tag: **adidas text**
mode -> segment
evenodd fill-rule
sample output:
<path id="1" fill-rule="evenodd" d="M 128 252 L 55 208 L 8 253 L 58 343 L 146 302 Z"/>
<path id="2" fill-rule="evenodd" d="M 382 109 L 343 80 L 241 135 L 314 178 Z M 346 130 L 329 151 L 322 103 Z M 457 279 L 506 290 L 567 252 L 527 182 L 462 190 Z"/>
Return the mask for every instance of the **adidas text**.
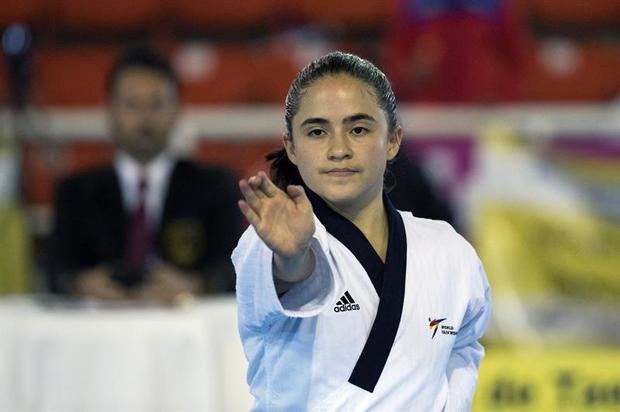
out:
<path id="1" fill-rule="evenodd" d="M 348 305 L 343 305 L 334 307 L 334 311 L 337 312 L 343 312 L 347 311 L 360 310 L 359 304 L 346 304 Z"/>

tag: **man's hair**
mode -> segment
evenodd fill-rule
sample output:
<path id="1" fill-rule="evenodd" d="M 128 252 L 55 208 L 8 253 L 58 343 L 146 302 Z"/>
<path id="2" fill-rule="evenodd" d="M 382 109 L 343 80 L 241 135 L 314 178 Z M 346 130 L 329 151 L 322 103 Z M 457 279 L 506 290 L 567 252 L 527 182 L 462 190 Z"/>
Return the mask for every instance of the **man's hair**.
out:
<path id="1" fill-rule="evenodd" d="M 179 90 L 179 83 L 178 78 L 172 67 L 166 58 L 156 50 L 146 46 L 135 46 L 126 49 L 121 53 L 112 67 L 109 72 L 106 81 L 106 89 L 108 97 L 111 97 L 114 93 L 117 82 L 122 73 L 127 70 L 137 68 L 146 69 L 157 73 L 163 76 L 172 83 L 178 94 Z"/>

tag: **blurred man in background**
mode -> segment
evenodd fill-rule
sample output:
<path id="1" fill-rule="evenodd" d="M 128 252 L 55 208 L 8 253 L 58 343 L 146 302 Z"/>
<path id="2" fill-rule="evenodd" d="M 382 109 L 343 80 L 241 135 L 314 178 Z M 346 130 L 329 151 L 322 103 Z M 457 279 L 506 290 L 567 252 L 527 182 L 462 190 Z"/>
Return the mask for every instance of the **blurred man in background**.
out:
<path id="1" fill-rule="evenodd" d="M 234 277 L 229 257 L 239 235 L 242 224 L 236 206 L 237 197 L 235 179 L 229 172 L 211 167 L 200 166 L 190 161 L 178 159 L 167 149 L 180 108 L 179 86 L 175 74 L 166 60 L 152 50 L 145 48 L 134 48 L 125 51 L 110 71 L 108 79 L 108 117 L 112 139 L 117 151 L 112 165 L 65 178 L 57 186 L 50 260 L 50 287 L 54 292 L 113 301 L 138 301 L 170 303 L 193 294 L 233 291 Z"/>

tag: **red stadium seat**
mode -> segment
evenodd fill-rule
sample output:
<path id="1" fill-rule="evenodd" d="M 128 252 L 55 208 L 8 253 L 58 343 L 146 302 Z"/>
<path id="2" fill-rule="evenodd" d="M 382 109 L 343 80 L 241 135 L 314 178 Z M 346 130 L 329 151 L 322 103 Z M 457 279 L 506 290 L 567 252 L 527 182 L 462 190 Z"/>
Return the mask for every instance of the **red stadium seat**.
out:
<path id="1" fill-rule="evenodd" d="M 298 69 L 289 59 L 287 54 L 272 47 L 255 48 L 240 44 L 235 46 L 212 47 L 208 45 L 179 46 L 173 56 L 173 62 L 181 80 L 182 96 L 184 101 L 191 104 L 235 104 L 283 101 L 290 83 Z M 78 106 L 99 105 L 105 102 L 105 78 L 119 51 L 114 48 L 56 47 L 41 50 L 34 59 L 33 103 L 45 106 Z"/>
<path id="2" fill-rule="evenodd" d="M 525 18 L 529 17 L 530 14 L 533 8 L 532 3 L 537 0 L 514 0 L 514 4 L 517 11 L 519 15 Z"/>
<path id="3" fill-rule="evenodd" d="M 71 47 L 42 49 L 35 57 L 33 81 L 33 100 L 35 104 L 47 106 L 54 105 L 99 105 L 105 102 L 105 80 L 108 72 L 118 52 L 113 48 Z"/>
<path id="4" fill-rule="evenodd" d="M 253 73 L 253 77 L 250 89 L 250 98 L 252 103 L 274 103 L 283 104 L 290 85 L 300 68 L 292 59 L 286 49 L 280 50 L 275 48 L 271 48 L 260 53 L 254 58 L 256 71 Z"/>
<path id="5" fill-rule="evenodd" d="M 530 17 L 548 24 L 580 25 L 587 26 L 592 26 L 602 24 L 620 24 L 620 0 L 593 0 L 589 1 L 583 0 L 528 0 L 528 5 Z"/>
<path id="6" fill-rule="evenodd" d="M 32 22 L 36 20 L 45 13 L 47 2 L 44 0 L 23 0 L 13 1 L 7 0 L 0 8 L 0 29 L 5 27 L 14 22 Z M 10 1 L 10 7 L 8 4 Z"/>
<path id="7" fill-rule="evenodd" d="M 112 32 L 142 29 L 152 23 L 159 13 L 158 8 L 159 4 L 158 0 L 92 0 L 88 1 L 80 0 L 53 0 L 55 4 L 53 15 L 54 21 L 63 28 L 84 31 L 101 31 Z"/>
<path id="8" fill-rule="evenodd" d="M 257 46 L 248 46 L 244 44 L 230 45 L 220 47 L 196 46 L 192 51 L 192 46 L 179 48 L 175 58 L 175 66 L 182 80 L 184 100 L 191 104 L 230 104 L 283 103 L 291 82 L 301 67 L 292 60 L 290 50 L 282 44 L 276 42 Z"/>
<path id="9" fill-rule="evenodd" d="M 348 28 L 367 29 L 374 29 L 383 27 L 384 24 L 388 22 L 395 12 L 395 1 L 375 0 L 298 0 L 295 4 L 298 9 L 308 22 L 323 24 Z"/>
<path id="10" fill-rule="evenodd" d="M 615 45 L 599 44 L 590 44 L 588 45 L 578 46 L 571 52 L 571 56 L 561 58 L 565 60 L 571 60 L 570 67 L 563 69 L 561 67 L 553 68 L 553 64 L 544 64 L 540 52 L 531 54 L 527 67 L 523 99 L 528 100 L 553 101 L 586 101 L 607 100 L 617 98 L 620 94 L 620 47 Z"/>
<path id="11" fill-rule="evenodd" d="M 177 48 L 174 59 L 175 67 L 181 79 L 183 101 L 192 104 L 227 104 L 247 102 L 250 98 L 250 83 L 255 71 L 250 48 L 239 46 L 214 47 L 207 45 L 196 45 Z"/>
<path id="12" fill-rule="evenodd" d="M 175 17 L 180 20 L 181 25 L 197 28 L 204 30 L 215 29 L 226 29 L 232 31 L 237 29 L 262 27 L 267 20 L 271 17 L 274 10 L 273 4 L 274 0 L 229 0 L 225 1 L 211 0 L 170 0 L 170 6 Z"/>

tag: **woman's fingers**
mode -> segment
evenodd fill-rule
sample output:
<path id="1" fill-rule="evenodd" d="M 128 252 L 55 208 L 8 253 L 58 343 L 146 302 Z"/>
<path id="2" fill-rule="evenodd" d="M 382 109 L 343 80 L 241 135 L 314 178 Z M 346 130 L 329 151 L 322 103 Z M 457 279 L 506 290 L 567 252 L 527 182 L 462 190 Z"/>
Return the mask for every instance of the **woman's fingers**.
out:
<path id="1" fill-rule="evenodd" d="M 260 171 L 258 175 L 260 179 L 261 185 L 260 183 L 260 188 L 264 194 L 268 197 L 275 197 L 280 190 L 271 180 L 264 171 Z"/>
<path id="2" fill-rule="evenodd" d="M 258 176 L 251 176 L 248 180 L 248 182 L 250 186 L 254 191 L 255 195 L 260 199 L 262 199 L 266 197 L 266 195 L 263 191 L 261 187 L 262 185 L 262 177 Z"/>
<path id="3" fill-rule="evenodd" d="M 304 212 L 312 208 L 302 186 L 297 186 L 291 185 L 287 187 L 286 194 L 273 183 L 265 173 L 261 171 L 258 175 L 252 176 L 246 180 L 244 179 L 239 182 L 239 186 L 244 199 L 238 202 L 240 209 L 252 225 L 256 226 L 265 219 L 271 219 L 274 214 L 291 213 L 285 212 L 287 208 L 286 204 L 292 202 L 300 211 Z"/>
<path id="4" fill-rule="evenodd" d="M 289 185 L 287 188 L 287 192 L 291 199 L 298 205 L 306 203 L 308 200 L 304 190 L 302 186 L 298 185 Z"/>
<path id="5" fill-rule="evenodd" d="M 259 224 L 260 220 L 260 218 L 256 212 L 249 206 L 247 202 L 243 200 L 239 200 L 238 203 L 239 208 L 246 218 L 250 224 L 254 226 L 255 227 Z"/>
<path id="6" fill-rule="evenodd" d="M 270 179 L 264 171 L 260 171 L 257 175 L 253 176 L 248 179 L 249 186 L 254 190 L 255 195 L 260 199 L 264 199 L 266 197 L 275 197 L 281 191 Z"/>
<path id="7" fill-rule="evenodd" d="M 258 214 L 261 206 L 261 200 L 257 195 L 255 191 L 251 186 L 249 182 L 243 179 L 239 183 L 239 187 L 243 196 L 244 196 L 246 202 L 253 211 Z"/>

